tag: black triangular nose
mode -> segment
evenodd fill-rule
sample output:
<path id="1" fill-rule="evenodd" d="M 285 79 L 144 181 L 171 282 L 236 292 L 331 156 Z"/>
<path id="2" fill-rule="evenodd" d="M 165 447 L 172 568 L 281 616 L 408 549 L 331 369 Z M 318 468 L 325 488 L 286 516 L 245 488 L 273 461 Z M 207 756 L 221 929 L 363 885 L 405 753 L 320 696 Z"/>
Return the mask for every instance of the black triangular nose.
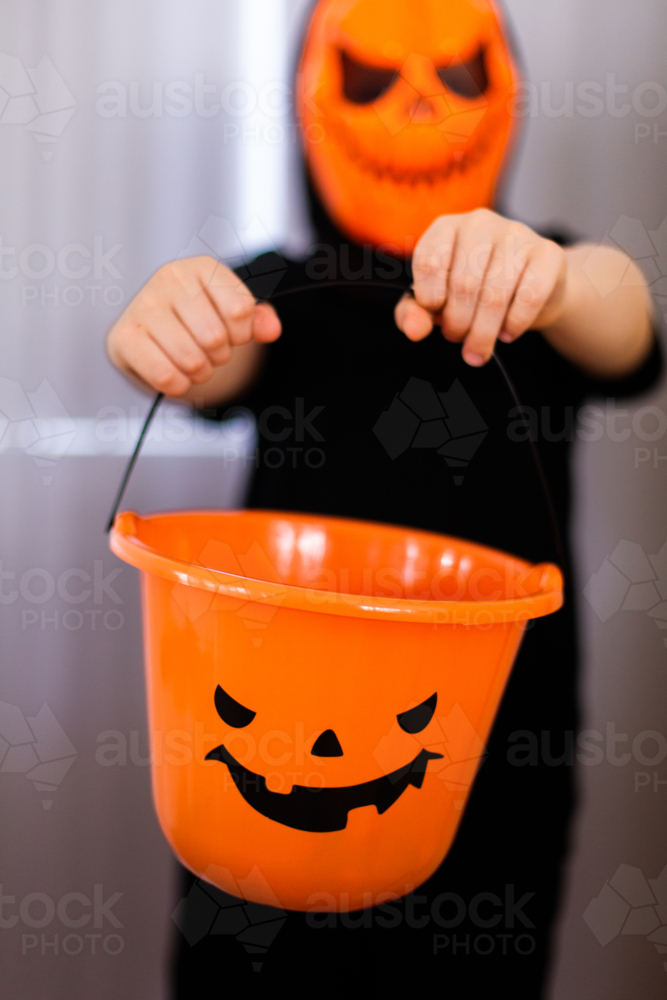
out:
<path id="1" fill-rule="evenodd" d="M 323 757 L 338 757 L 343 755 L 343 750 L 335 733 L 331 728 L 322 733 L 315 742 L 312 748 L 311 753 L 316 756 Z"/>

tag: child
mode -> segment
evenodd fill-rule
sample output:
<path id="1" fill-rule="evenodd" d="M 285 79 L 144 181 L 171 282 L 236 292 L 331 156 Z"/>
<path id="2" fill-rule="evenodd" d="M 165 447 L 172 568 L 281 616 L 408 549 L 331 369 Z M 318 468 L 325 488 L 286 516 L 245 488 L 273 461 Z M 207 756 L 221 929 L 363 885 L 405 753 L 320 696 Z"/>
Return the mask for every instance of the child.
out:
<path id="1" fill-rule="evenodd" d="M 568 536 L 570 418 L 589 393 L 629 394 L 650 385 L 659 368 L 646 285 L 636 266 L 619 251 L 582 245 L 564 247 L 491 210 L 497 176 L 512 134 L 511 97 L 518 78 L 499 14 L 491 0 L 321 0 L 310 23 L 299 71 L 299 106 L 315 227 L 321 241 L 301 263 L 267 255 L 239 276 L 206 256 L 165 266 L 148 282 L 109 333 L 108 350 L 113 363 L 147 389 L 194 402 L 220 416 L 230 401 L 242 401 L 258 414 L 260 446 L 249 506 L 337 515 L 400 524 L 472 539 L 537 562 L 554 558 L 547 514 L 512 400 L 490 357 L 498 351 L 528 412 L 540 416 L 537 444 L 563 537 Z M 540 996 L 573 796 L 568 734 L 576 731 L 576 638 L 569 556 L 565 553 L 566 606 L 527 632 L 454 847 L 437 873 L 404 900 L 355 915 L 291 913 L 264 960 L 265 974 L 310 981 L 370 982 L 376 989 L 409 976 L 414 987 L 439 973 L 453 997 L 512 986 L 512 996 Z M 218 982 L 250 964 L 235 938 L 211 935 L 180 956 L 178 996 L 201 995 L 213 974 Z M 272 293 L 271 279 L 279 292 L 308 285 L 310 290 L 271 305 L 255 301 Z M 395 288 L 412 263 L 413 291 L 398 298 Z M 352 276 L 355 287 L 323 289 L 324 283 Z M 452 402 L 445 422 L 438 392 Z M 529 738 L 543 742 L 533 757 Z"/>

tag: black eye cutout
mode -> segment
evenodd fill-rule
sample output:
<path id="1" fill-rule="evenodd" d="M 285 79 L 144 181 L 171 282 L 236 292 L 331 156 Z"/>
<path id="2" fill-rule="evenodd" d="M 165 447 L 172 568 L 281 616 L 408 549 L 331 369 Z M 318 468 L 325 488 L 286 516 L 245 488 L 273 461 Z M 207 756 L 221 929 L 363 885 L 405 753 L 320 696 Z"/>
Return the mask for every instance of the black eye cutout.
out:
<path id="1" fill-rule="evenodd" d="M 399 75 L 396 70 L 371 66 L 358 62 L 342 49 L 340 55 L 343 74 L 343 92 L 346 99 L 352 103 L 362 105 L 372 103 L 385 93 L 394 82 Z"/>
<path id="2" fill-rule="evenodd" d="M 471 99 L 478 98 L 488 90 L 488 77 L 486 69 L 486 59 L 484 50 L 480 49 L 476 56 L 468 62 L 449 66 L 438 69 L 438 76 L 445 87 L 457 95 Z"/>
<path id="3" fill-rule="evenodd" d="M 214 698 L 216 710 L 223 722 L 234 728 L 242 728 L 250 724 L 255 717 L 256 713 L 243 706 L 234 699 L 218 685 L 216 689 Z"/>
<path id="4" fill-rule="evenodd" d="M 430 722 L 433 716 L 437 703 L 437 691 L 428 699 L 419 705 L 407 711 L 397 715 L 397 720 L 401 729 L 410 734 L 415 734 L 422 731 Z"/>

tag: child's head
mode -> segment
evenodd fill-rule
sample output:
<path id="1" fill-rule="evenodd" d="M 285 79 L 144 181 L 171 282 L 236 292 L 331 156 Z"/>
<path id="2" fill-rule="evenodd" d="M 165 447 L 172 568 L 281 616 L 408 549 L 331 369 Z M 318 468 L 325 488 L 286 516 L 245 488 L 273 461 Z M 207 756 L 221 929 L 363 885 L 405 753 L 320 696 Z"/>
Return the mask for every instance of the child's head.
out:
<path id="1" fill-rule="evenodd" d="M 493 0 L 320 0 L 309 26 L 300 65 L 298 100 L 308 166 L 317 191 L 331 217 L 343 231 L 360 243 L 393 244 L 405 254 L 436 216 L 491 206 L 497 177 L 511 132 L 511 94 L 518 77 L 499 13 Z"/>

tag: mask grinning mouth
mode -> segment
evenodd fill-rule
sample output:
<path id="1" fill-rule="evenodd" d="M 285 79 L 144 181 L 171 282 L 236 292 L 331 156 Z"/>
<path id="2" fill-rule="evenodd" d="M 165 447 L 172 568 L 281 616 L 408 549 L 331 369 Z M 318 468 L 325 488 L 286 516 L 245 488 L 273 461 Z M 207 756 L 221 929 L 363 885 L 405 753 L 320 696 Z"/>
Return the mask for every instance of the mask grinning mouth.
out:
<path id="1" fill-rule="evenodd" d="M 431 186 L 449 179 L 456 174 L 463 175 L 485 158 L 489 150 L 490 141 L 488 135 L 481 135 L 475 138 L 469 148 L 449 153 L 442 163 L 430 168 L 399 167 L 391 163 L 381 162 L 365 154 L 352 134 L 340 127 L 335 127 L 332 132 L 333 137 L 342 148 L 348 160 L 362 172 L 371 176 L 377 181 L 389 181 L 397 185 L 405 185 L 413 188 L 419 185 Z"/>

